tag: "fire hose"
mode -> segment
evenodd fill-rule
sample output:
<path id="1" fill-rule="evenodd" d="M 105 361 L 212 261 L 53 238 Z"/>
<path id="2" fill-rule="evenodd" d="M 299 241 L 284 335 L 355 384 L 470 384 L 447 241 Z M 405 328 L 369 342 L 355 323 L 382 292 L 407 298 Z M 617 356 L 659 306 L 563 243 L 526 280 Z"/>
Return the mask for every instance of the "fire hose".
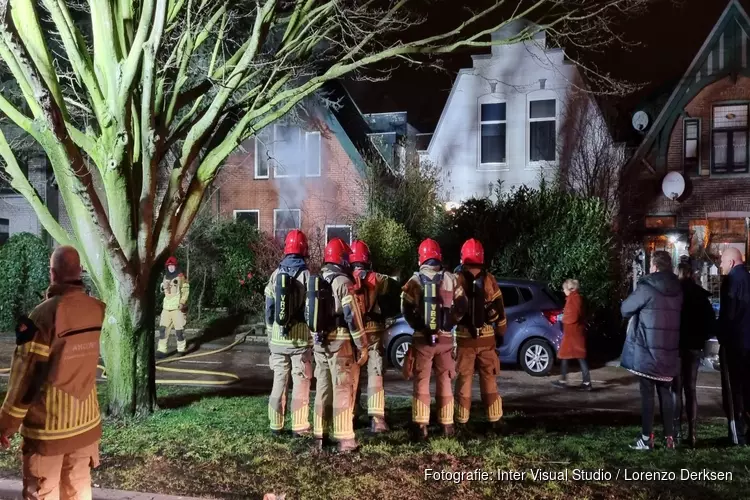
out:
<path id="1" fill-rule="evenodd" d="M 246 338 L 252 332 L 248 331 L 238 336 L 236 340 L 227 346 L 214 350 L 203 352 L 197 352 L 181 356 L 174 356 L 164 359 L 156 361 L 155 366 L 156 372 L 162 372 L 222 377 L 226 380 L 175 379 L 157 379 L 155 384 L 164 385 L 180 385 L 223 386 L 230 385 L 240 380 L 240 377 L 236 373 L 206 370 L 175 368 L 163 366 L 171 363 L 213 355 L 228 351 L 240 344 L 245 342 Z M 102 371 L 101 376 L 106 380 L 106 368 L 102 365 L 97 365 Z M 6 374 L 10 372 L 12 368 L 1 368 L 0 374 Z"/>

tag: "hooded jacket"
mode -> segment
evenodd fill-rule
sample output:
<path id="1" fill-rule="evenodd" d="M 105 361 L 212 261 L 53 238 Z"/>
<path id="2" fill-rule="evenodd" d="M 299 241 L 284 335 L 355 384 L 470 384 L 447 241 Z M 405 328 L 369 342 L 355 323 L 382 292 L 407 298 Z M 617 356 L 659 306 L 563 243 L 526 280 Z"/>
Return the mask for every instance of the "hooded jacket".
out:
<path id="1" fill-rule="evenodd" d="M 658 380 L 669 381 L 679 372 L 680 319 L 683 299 L 682 287 L 676 275 L 670 272 L 658 272 L 646 276 L 639 281 L 636 289 L 621 305 L 622 316 L 630 321 L 621 359 L 621 366 L 637 374 Z"/>
<path id="2" fill-rule="evenodd" d="M 693 281 L 689 279 L 681 280 L 683 295 L 683 305 L 681 313 L 680 342 L 680 351 L 704 349 L 706 341 L 714 335 L 716 320 L 714 311 L 709 300 L 711 294 Z"/>

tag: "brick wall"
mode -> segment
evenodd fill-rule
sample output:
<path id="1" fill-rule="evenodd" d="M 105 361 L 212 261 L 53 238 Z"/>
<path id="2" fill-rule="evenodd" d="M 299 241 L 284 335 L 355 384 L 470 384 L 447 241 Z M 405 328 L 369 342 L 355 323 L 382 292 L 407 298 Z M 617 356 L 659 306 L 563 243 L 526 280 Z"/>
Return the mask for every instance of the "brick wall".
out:
<path id="1" fill-rule="evenodd" d="M 632 186 L 634 192 L 630 202 L 630 213 L 638 217 L 648 214 L 670 214 L 677 215 L 679 227 L 686 227 L 689 219 L 705 217 L 707 213 L 718 212 L 750 212 L 750 175 L 723 176 L 719 175 L 710 176 L 712 106 L 715 104 L 728 101 L 750 101 L 750 78 L 739 76 L 736 81 L 728 77 L 706 87 L 685 107 L 683 115 L 677 120 L 671 134 L 667 154 L 667 170 L 683 172 L 687 179 L 686 193 L 680 202 L 672 202 L 664 196 L 661 190 L 662 178 L 641 179 Z M 688 118 L 701 118 L 700 153 L 700 176 L 697 168 L 691 167 L 685 172 L 683 168 L 683 119 Z M 651 164 L 656 165 L 652 156 Z"/>
<path id="2" fill-rule="evenodd" d="M 272 233 L 274 229 L 274 209 L 301 209 L 301 226 L 311 240 L 311 246 L 324 245 L 323 236 L 326 225 L 338 225 L 351 224 L 364 208 L 360 174 L 339 141 L 326 125 L 316 125 L 321 131 L 321 177 L 275 178 L 272 168 L 269 179 L 254 179 L 255 155 L 254 139 L 243 144 L 244 152 L 237 152 L 230 157 L 216 180 L 218 213 L 226 217 L 232 217 L 235 210 L 259 210 L 259 224 L 262 231 Z M 318 233 L 321 238 L 315 242 Z"/>

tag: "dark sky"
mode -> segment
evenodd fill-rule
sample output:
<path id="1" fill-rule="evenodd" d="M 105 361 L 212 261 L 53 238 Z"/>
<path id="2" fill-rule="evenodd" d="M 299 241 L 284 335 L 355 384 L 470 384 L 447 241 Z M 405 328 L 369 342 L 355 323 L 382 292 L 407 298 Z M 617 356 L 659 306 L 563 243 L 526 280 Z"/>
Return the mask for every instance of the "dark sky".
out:
<path id="1" fill-rule="evenodd" d="M 653 0 L 647 12 L 636 18 L 620 18 L 615 27 L 629 42 L 639 42 L 636 47 L 608 46 L 605 52 L 584 54 L 585 59 L 596 64 L 599 69 L 621 80 L 642 84 L 642 88 L 627 97 L 608 101 L 625 117 L 639 101 L 666 88 L 668 92 L 687 68 L 730 0 Z M 444 71 L 400 65 L 388 81 L 378 83 L 349 81 L 347 87 L 363 112 L 408 111 L 410 122 L 423 132 L 432 132 L 442 110 L 459 69 L 471 67 L 471 53 L 462 53 L 443 60 Z M 429 32 L 456 22 L 456 8 L 444 3 L 441 8 L 428 12 L 426 24 L 421 28 Z M 750 11 L 750 0 L 741 0 L 741 4 Z M 478 53 L 488 53 L 491 49 L 485 48 Z"/>

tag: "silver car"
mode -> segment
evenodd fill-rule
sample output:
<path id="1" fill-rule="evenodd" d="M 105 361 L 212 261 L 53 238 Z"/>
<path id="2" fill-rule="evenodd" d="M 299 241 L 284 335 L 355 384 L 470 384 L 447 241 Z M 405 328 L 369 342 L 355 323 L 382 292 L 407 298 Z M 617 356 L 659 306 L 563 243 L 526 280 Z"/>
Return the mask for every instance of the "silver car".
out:
<path id="1" fill-rule="evenodd" d="M 544 283 L 526 280 L 499 279 L 498 284 L 503 295 L 508 323 L 503 345 L 497 348 L 501 363 L 520 364 L 526 372 L 533 376 L 547 376 L 553 367 L 562 336 L 562 319 L 563 302 Z M 399 369 L 403 367 L 404 359 L 412 341 L 413 330 L 401 316 L 389 322 L 384 341 L 387 356 L 393 366 Z"/>

